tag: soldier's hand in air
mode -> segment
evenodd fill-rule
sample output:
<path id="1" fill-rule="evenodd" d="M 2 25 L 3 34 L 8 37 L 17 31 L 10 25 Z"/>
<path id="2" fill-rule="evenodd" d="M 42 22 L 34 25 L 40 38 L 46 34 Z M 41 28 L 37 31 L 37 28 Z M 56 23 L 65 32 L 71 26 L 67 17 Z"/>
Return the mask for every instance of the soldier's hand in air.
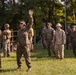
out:
<path id="1" fill-rule="evenodd" d="M 29 15 L 32 16 L 33 14 L 33 10 L 29 10 Z"/>

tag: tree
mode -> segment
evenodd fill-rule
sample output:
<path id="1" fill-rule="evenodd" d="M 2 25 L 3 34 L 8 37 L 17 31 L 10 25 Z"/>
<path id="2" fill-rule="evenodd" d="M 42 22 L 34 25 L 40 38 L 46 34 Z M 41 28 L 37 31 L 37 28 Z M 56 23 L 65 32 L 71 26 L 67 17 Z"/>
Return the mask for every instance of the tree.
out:
<path id="1" fill-rule="evenodd" d="M 67 9 L 68 13 L 67 11 L 68 18 L 70 22 L 76 24 L 76 0 L 67 0 L 67 6 L 70 8 L 67 8 Z M 69 12 L 70 12 L 70 13 L 69 14 Z"/>

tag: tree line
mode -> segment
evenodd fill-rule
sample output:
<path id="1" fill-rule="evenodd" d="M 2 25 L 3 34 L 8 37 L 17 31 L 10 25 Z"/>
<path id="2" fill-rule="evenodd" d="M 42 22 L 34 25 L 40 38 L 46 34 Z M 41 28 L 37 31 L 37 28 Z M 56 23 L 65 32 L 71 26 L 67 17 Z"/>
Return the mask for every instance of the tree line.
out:
<path id="1" fill-rule="evenodd" d="M 12 29 L 16 30 L 18 29 L 18 25 L 20 20 L 25 20 L 26 23 L 28 23 L 28 18 L 29 20 L 28 14 L 28 10 L 31 9 L 34 11 L 34 29 L 38 30 L 36 31 L 39 32 L 39 30 L 43 22 L 47 22 L 48 21 L 52 23 L 54 28 L 56 26 L 54 25 L 58 22 L 60 22 L 63 26 L 64 27 L 65 16 L 65 12 L 64 9 L 65 11 L 64 5 L 63 5 L 57 0 L 18 0 L 20 1 L 16 3 L 15 0 L 9 0 L 9 2 L 7 2 L 4 0 L 0 0 L 0 29 L 1 27 L 3 30 L 3 26 L 5 23 L 9 23 L 10 24 Z M 76 0 L 66 0 L 66 12 L 67 24 L 76 24 Z"/>

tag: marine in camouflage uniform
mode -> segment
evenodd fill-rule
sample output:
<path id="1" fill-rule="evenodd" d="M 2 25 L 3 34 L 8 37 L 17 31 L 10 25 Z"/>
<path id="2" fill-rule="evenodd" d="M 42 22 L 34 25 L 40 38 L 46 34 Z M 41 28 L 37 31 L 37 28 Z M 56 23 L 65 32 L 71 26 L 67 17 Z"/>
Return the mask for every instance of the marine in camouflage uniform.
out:
<path id="1" fill-rule="evenodd" d="M 46 45 L 45 38 L 46 26 L 45 22 L 44 24 L 43 22 L 41 33 L 42 44 L 44 49 L 46 49 Z"/>
<path id="2" fill-rule="evenodd" d="M 55 31 L 51 26 L 53 25 L 51 23 L 47 23 L 47 28 L 45 34 L 45 39 L 47 47 L 48 52 L 48 56 L 51 56 L 51 51 L 52 51 L 54 55 L 55 55 L 55 53 L 53 47 L 53 40 L 55 32 Z"/>
<path id="3" fill-rule="evenodd" d="M 1 29 L 0 31 L 0 69 L 1 67 Z"/>
<path id="4" fill-rule="evenodd" d="M 70 41 L 73 51 L 74 56 L 76 57 L 76 32 L 75 28 L 76 26 L 74 26 L 73 25 L 72 30 L 69 41 Z"/>
<path id="5" fill-rule="evenodd" d="M 60 23 L 57 23 L 56 27 L 57 29 L 55 32 L 54 40 L 55 50 L 56 54 L 56 58 L 61 59 L 65 58 L 64 57 L 64 45 L 66 42 L 66 36 L 64 30 L 61 29 L 61 27 L 62 27 Z"/>
<path id="6" fill-rule="evenodd" d="M 66 48 L 67 50 L 72 47 L 69 46 L 69 40 L 70 34 L 72 30 L 70 26 L 71 25 L 68 25 L 66 31 L 67 29 L 66 34 Z"/>
<path id="7" fill-rule="evenodd" d="M 25 23 L 24 21 L 21 21 L 19 26 L 20 28 L 20 29 L 17 34 L 18 38 L 18 42 L 17 53 L 17 63 L 18 67 L 17 70 L 21 70 L 22 66 L 22 60 L 21 62 L 22 53 L 24 55 L 25 61 L 28 68 L 27 71 L 30 71 L 31 69 L 31 63 L 30 52 L 29 43 L 30 45 L 29 35 L 28 37 L 30 27 L 33 25 L 33 15 L 32 17 L 33 13 L 32 10 L 29 10 L 30 20 L 29 19 L 29 24 L 24 27 Z"/>
<path id="8" fill-rule="evenodd" d="M 11 34 L 11 30 L 9 29 L 10 25 L 8 24 L 6 24 L 4 25 L 5 29 L 2 34 L 3 38 L 3 49 L 4 57 L 9 57 L 10 55 L 10 44 Z"/>

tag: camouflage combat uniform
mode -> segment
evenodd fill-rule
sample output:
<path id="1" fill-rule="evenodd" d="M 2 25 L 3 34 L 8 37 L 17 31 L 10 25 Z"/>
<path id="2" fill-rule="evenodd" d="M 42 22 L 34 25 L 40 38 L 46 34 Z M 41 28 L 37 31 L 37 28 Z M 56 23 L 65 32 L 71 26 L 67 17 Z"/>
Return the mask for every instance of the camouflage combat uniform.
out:
<path id="1" fill-rule="evenodd" d="M 55 53 L 53 47 L 53 40 L 55 32 L 56 31 L 52 28 L 47 29 L 49 28 L 47 28 L 45 33 L 45 37 L 47 48 L 48 52 L 48 56 L 51 56 L 51 50 L 55 56 Z"/>
<path id="2" fill-rule="evenodd" d="M 72 31 L 70 36 L 70 40 L 69 40 L 71 44 L 73 51 L 74 56 L 76 57 L 76 31 Z"/>
<path id="3" fill-rule="evenodd" d="M 55 47 L 56 57 L 60 59 L 63 59 L 64 57 L 64 45 L 66 42 L 66 36 L 64 30 L 60 29 L 61 30 L 56 30 L 55 33 L 54 39 Z"/>
<path id="4" fill-rule="evenodd" d="M 25 61 L 28 68 L 31 68 L 31 63 L 30 54 L 30 50 L 29 46 L 30 42 L 28 35 L 30 27 L 33 25 L 33 17 L 30 17 L 30 21 L 28 25 L 26 25 L 26 27 L 22 29 L 19 30 L 17 34 L 18 40 L 17 54 L 17 64 L 19 69 L 22 65 L 22 60 L 21 62 L 22 53 L 24 55 Z"/>
<path id="5" fill-rule="evenodd" d="M 45 37 L 46 27 L 42 28 L 41 34 L 42 42 L 44 49 L 46 48 Z"/>
<path id="6" fill-rule="evenodd" d="M 7 57 L 5 56 L 9 57 L 10 55 L 10 44 L 11 34 L 11 30 L 8 29 L 10 28 L 6 29 L 5 29 L 2 34 L 3 38 L 3 47 L 4 57 Z M 10 27 L 9 26 L 8 24 L 5 24 L 5 28 L 6 26 Z"/>

